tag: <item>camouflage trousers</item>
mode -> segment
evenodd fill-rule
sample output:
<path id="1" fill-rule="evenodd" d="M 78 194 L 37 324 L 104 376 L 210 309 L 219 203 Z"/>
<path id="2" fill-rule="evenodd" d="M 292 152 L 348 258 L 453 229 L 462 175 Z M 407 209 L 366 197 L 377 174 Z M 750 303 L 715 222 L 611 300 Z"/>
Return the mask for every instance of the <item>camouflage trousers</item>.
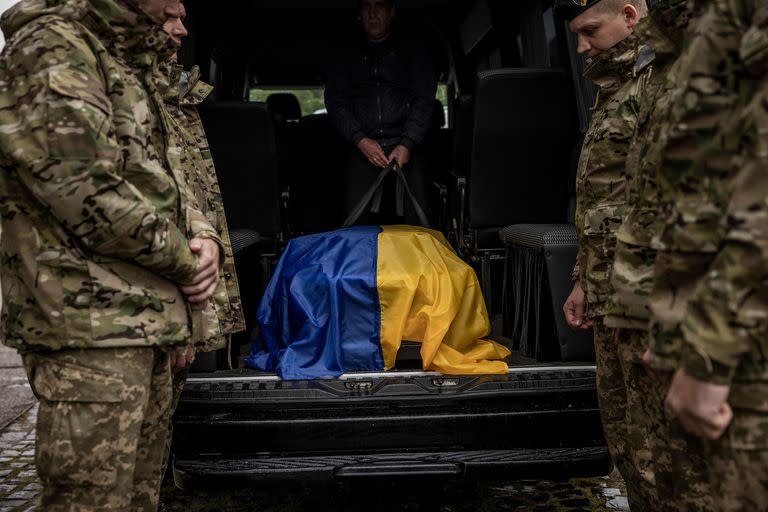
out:
<path id="1" fill-rule="evenodd" d="M 189 373 L 188 369 L 184 369 L 174 374 L 172 381 L 172 391 L 171 410 L 169 416 L 167 441 L 166 443 L 162 467 L 166 472 L 169 465 L 173 430 L 173 415 L 177 407 L 185 384 Z"/>
<path id="2" fill-rule="evenodd" d="M 733 422 L 720 440 L 705 445 L 710 471 L 710 482 L 715 511 L 730 512 L 768 511 L 768 413 L 735 409 Z M 761 396 L 768 396 L 768 386 L 760 392 Z"/>
<path id="3" fill-rule="evenodd" d="M 40 402 L 36 434 L 36 467 L 43 487 L 39 510 L 55 512 L 126 511 L 154 511 L 158 508 L 164 449 L 167 443 L 171 398 L 171 376 L 169 356 L 157 348 L 115 348 L 109 349 L 66 350 L 47 353 L 29 353 L 24 355 L 24 364 L 32 387 Z"/>
<path id="4" fill-rule="evenodd" d="M 594 335 L 597 363 L 597 388 L 604 431 L 613 462 L 626 482 L 629 502 L 632 510 L 647 511 L 661 510 L 656 487 L 651 441 L 651 437 L 655 435 L 657 420 L 663 412 L 660 388 L 646 376 L 640 359 L 627 344 L 625 340 L 615 338 L 614 330 L 605 326 L 602 318 L 596 318 L 594 325 Z"/>
<path id="5" fill-rule="evenodd" d="M 618 343 L 622 361 L 632 361 L 631 369 L 627 373 L 627 407 L 628 441 L 633 447 L 633 460 L 642 482 L 654 484 L 658 500 L 651 510 L 689 512 L 709 512 L 715 510 L 712 503 L 708 469 L 703 441 L 687 434 L 677 421 L 670 421 L 665 412 L 664 403 L 672 378 L 672 372 L 658 372 L 656 379 L 649 377 L 639 357 L 648 346 L 649 340 L 647 331 L 632 329 L 618 329 L 615 334 Z"/>

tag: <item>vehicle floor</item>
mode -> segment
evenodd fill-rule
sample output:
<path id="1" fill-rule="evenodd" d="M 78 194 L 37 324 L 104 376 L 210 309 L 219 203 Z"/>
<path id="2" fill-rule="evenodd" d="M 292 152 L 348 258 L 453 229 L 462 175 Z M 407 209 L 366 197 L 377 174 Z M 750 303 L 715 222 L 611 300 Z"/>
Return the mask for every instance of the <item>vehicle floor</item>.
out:
<path id="1" fill-rule="evenodd" d="M 213 372 L 204 372 L 194 373 L 190 375 L 200 379 L 207 376 L 213 378 L 229 378 L 263 376 L 275 376 L 274 372 L 261 371 L 248 367 L 245 362 L 247 354 L 242 354 L 239 358 L 237 366 L 231 369 L 220 370 Z M 419 344 L 407 342 L 401 348 L 394 368 L 386 373 L 410 372 L 419 372 L 423 371 L 419 350 Z M 511 368 L 531 366 L 539 367 L 546 366 L 570 366 L 591 365 L 595 362 L 573 362 L 565 363 L 558 361 L 552 361 L 542 362 L 513 350 L 511 354 L 506 361 Z"/>

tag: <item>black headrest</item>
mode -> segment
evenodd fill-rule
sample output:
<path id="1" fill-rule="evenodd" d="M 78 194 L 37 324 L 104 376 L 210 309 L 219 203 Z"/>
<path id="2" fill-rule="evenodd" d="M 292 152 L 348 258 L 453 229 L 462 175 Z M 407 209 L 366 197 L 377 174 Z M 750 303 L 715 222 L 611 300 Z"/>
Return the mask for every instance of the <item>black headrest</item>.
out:
<path id="1" fill-rule="evenodd" d="M 301 106 L 297 97 L 292 93 L 274 93 L 269 95 L 266 101 L 267 105 L 278 121 L 282 122 L 292 120 L 299 120 L 302 116 Z"/>
<path id="2" fill-rule="evenodd" d="M 446 119 L 445 110 L 443 105 L 441 101 L 436 99 L 434 104 L 432 117 L 431 124 L 433 129 L 441 129 L 446 123 Z"/>

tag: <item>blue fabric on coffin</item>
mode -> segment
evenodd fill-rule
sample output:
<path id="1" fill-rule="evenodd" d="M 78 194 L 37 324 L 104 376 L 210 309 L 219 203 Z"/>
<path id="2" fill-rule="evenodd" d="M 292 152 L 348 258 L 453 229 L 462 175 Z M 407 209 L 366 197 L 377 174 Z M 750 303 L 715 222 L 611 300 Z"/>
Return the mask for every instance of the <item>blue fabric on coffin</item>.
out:
<path id="1" fill-rule="evenodd" d="M 275 371 L 282 379 L 293 380 L 337 377 L 346 371 L 382 371 L 384 366 L 380 340 L 381 319 L 377 281 L 378 236 L 382 229 L 376 227 L 357 227 L 298 238 L 289 243 L 268 286 L 258 311 L 261 335 L 254 343 L 251 356 L 245 360 L 250 367 L 265 371 Z"/>

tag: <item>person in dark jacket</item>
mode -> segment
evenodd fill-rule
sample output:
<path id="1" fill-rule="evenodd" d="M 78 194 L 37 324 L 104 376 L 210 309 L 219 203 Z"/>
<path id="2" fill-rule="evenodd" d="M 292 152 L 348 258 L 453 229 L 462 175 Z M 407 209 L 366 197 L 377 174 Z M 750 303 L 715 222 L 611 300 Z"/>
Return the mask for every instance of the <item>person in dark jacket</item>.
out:
<path id="1" fill-rule="evenodd" d="M 359 5 L 359 17 L 367 39 L 337 55 L 329 70 L 325 96 L 326 105 L 331 121 L 350 146 L 344 165 L 345 201 L 348 214 L 376 179 L 378 172 L 395 159 L 403 169 L 411 188 L 422 207 L 426 207 L 427 185 L 425 156 L 419 147 L 428 131 L 434 106 L 437 84 L 433 63 L 426 49 L 393 33 L 391 29 L 395 11 L 393 0 L 360 0 Z M 406 205 L 406 222 L 417 223 L 413 209 Z"/>

